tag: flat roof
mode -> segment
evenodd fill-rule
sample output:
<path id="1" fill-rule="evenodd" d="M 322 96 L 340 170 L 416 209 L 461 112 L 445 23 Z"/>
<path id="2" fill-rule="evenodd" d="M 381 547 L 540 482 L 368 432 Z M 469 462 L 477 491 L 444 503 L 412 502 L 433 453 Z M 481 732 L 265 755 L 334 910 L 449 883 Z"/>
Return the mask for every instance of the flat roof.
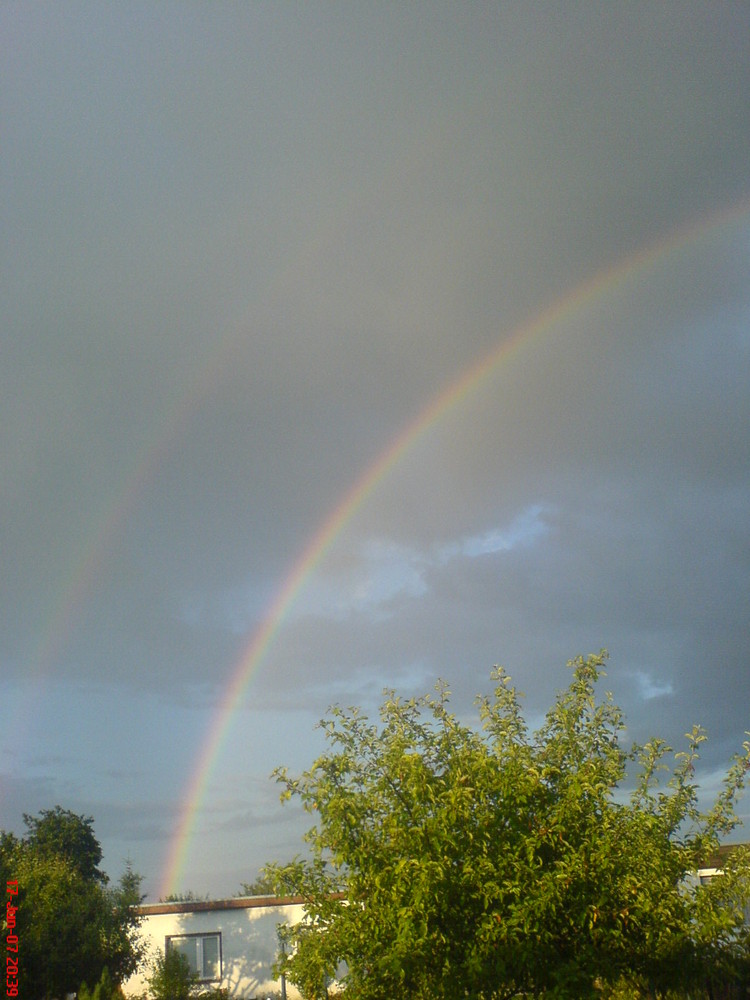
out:
<path id="1" fill-rule="evenodd" d="M 177 902 L 160 902 L 152 904 L 141 904 L 133 909 L 140 915 L 144 916 L 162 914 L 173 914 L 223 910 L 286 906 L 305 903 L 305 898 L 301 896 L 288 896 L 282 897 L 270 895 L 250 896 L 211 900 L 196 900 Z"/>

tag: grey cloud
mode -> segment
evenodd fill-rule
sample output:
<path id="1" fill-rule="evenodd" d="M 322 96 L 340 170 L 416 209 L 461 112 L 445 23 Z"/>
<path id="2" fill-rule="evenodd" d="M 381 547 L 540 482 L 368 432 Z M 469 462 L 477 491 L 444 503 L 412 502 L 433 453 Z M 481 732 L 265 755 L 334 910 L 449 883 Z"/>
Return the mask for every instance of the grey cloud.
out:
<path id="1" fill-rule="evenodd" d="M 154 883 L 181 796 L 228 682 L 315 535 L 372 465 L 468 367 L 517 334 L 522 341 L 413 442 L 373 488 L 285 612 L 236 714 L 221 765 L 237 783 L 243 770 L 260 783 L 285 752 L 302 766 L 315 745 L 300 733 L 330 700 L 377 702 L 382 686 L 427 690 L 442 675 L 465 712 L 496 661 L 511 669 L 536 716 L 565 682 L 564 659 L 609 644 L 612 684 L 638 734 L 665 728 L 672 740 L 699 716 L 713 734 L 705 767 L 716 767 L 746 728 L 749 450 L 747 193 L 750 183 L 748 12 L 744 5 L 666 4 L 640 11 L 574 2 L 536 6 L 366 8 L 196 7 L 7 7 L 2 10 L 5 222 L 2 261 L 0 674 L 9 699 L 34 706 L 24 739 L 2 735 L 9 782 L 3 817 L 51 805 L 56 790 L 98 817 L 116 854 L 131 844 Z M 236 794 L 216 776 L 204 804 L 191 888 L 213 892 L 273 845 L 259 783 Z M 616 279 L 584 302 L 574 289 L 628 260 Z M 522 332 L 557 303 L 557 319 L 526 339 Z M 281 818 L 277 833 L 291 845 L 296 824 Z M 680 247 L 664 241 L 684 226 Z"/>

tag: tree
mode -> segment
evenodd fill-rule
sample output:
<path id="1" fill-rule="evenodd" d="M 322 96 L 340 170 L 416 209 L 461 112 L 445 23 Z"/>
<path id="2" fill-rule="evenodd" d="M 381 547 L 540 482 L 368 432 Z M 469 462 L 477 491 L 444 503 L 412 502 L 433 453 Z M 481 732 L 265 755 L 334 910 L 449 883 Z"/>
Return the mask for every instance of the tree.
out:
<path id="1" fill-rule="evenodd" d="M 261 872 L 252 882 L 242 882 L 238 896 L 274 895 L 275 891 L 273 880 Z"/>
<path id="2" fill-rule="evenodd" d="M 24 821 L 28 831 L 26 841 L 38 856 L 53 856 L 65 858 L 81 875 L 86 881 L 95 881 L 105 885 L 108 881 L 108 876 L 97 867 L 102 859 L 102 850 L 93 830 L 93 818 L 78 815 L 57 805 L 54 809 L 41 811 L 38 818 L 24 813 Z"/>
<path id="3" fill-rule="evenodd" d="M 403 700 L 389 692 L 376 725 L 355 709 L 334 708 L 322 723 L 330 748 L 298 779 L 278 769 L 283 801 L 296 797 L 317 822 L 306 836 L 311 856 L 265 869 L 277 892 L 303 895 L 307 902 L 305 918 L 286 932 L 289 946 L 277 966 L 308 998 L 322 998 L 341 963 L 347 992 L 362 1000 L 399 996 L 425 998 L 589 997 L 624 987 L 654 997 L 736 973 L 749 952 L 741 908 L 750 896 L 750 867 L 746 853 L 737 852 L 731 872 L 707 887 L 690 878 L 700 862 L 736 824 L 734 806 L 750 763 L 750 742 L 729 769 L 723 791 L 708 814 L 699 812 L 693 774 L 704 733 L 694 729 L 666 784 L 656 781 L 670 748 L 658 740 L 628 750 L 623 746 L 624 721 L 609 695 L 596 696 L 606 654 L 573 660 L 571 684 L 556 700 L 539 732 L 530 733 L 522 716 L 520 698 L 504 670 L 494 672 L 494 696 L 479 699 L 480 730 L 467 727 L 448 711 L 448 690 L 439 685 L 436 697 Z M 629 800 L 620 790 L 634 768 L 637 777 Z"/>
<path id="4" fill-rule="evenodd" d="M 198 980 L 198 974 L 191 971 L 187 957 L 181 952 L 174 948 L 167 948 L 165 953 L 158 952 L 152 964 L 151 974 L 148 980 L 151 997 L 155 1000 L 190 1000 L 197 986 Z"/>
<path id="5" fill-rule="evenodd" d="M 85 982 L 80 987 L 77 994 L 77 1000 L 120 1000 L 121 995 L 112 980 L 107 967 L 105 967 L 98 982 L 91 991 Z"/>
<path id="6" fill-rule="evenodd" d="M 108 877 L 97 868 L 102 853 L 91 828 L 92 821 L 58 808 L 41 813 L 39 818 L 25 817 L 29 834 L 21 839 L 6 833 L 0 834 L 0 877 L 18 882 L 16 934 L 23 948 L 23 960 L 19 962 L 19 996 L 57 997 L 76 992 L 83 983 L 100 983 L 105 967 L 114 984 L 119 984 L 134 971 L 143 953 L 137 930 L 139 919 L 134 908 L 143 898 L 140 893 L 141 878 L 128 867 L 115 888 L 107 888 Z M 7 943 L 4 935 L 0 961 L 6 958 Z M 66 838 L 66 831 L 73 833 L 70 842 Z"/>
<path id="7" fill-rule="evenodd" d="M 194 902 L 205 901 L 209 899 L 208 895 L 203 895 L 197 894 L 194 890 L 190 889 L 167 894 L 165 897 L 160 897 L 159 902 L 166 903 Z"/>

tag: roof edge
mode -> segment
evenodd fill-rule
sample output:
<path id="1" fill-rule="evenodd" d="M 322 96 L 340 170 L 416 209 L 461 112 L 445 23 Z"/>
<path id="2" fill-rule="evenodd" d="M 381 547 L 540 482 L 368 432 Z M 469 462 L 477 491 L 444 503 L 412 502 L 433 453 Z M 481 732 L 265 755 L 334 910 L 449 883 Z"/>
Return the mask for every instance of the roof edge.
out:
<path id="1" fill-rule="evenodd" d="M 133 908 L 139 916 L 187 913 L 234 909 L 243 909 L 285 906 L 305 903 L 305 898 L 301 896 L 286 896 L 282 897 L 270 895 L 262 896 L 236 897 L 212 900 L 198 900 L 179 902 L 162 902 L 150 904 L 141 904 Z"/>

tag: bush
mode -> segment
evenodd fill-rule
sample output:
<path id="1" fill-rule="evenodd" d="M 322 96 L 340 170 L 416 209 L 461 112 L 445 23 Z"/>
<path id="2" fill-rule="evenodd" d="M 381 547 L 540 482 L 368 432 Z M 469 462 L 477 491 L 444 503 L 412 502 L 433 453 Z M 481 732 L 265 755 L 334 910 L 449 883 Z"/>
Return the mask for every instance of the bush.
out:
<path id="1" fill-rule="evenodd" d="M 117 1000 L 123 996 L 121 990 L 112 980 L 107 967 L 104 967 L 99 981 L 94 988 L 93 991 L 89 989 L 86 983 L 82 984 L 77 995 L 78 1000 Z"/>
<path id="2" fill-rule="evenodd" d="M 165 954 L 159 953 L 152 964 L 152 973 L 148 980 L 151 997 L 155 1000 L 191 1000 L 194 996 L 198 978 L 196 973 L 191 972 L 186 956 L 174 949 L 168 949 Z"/>

